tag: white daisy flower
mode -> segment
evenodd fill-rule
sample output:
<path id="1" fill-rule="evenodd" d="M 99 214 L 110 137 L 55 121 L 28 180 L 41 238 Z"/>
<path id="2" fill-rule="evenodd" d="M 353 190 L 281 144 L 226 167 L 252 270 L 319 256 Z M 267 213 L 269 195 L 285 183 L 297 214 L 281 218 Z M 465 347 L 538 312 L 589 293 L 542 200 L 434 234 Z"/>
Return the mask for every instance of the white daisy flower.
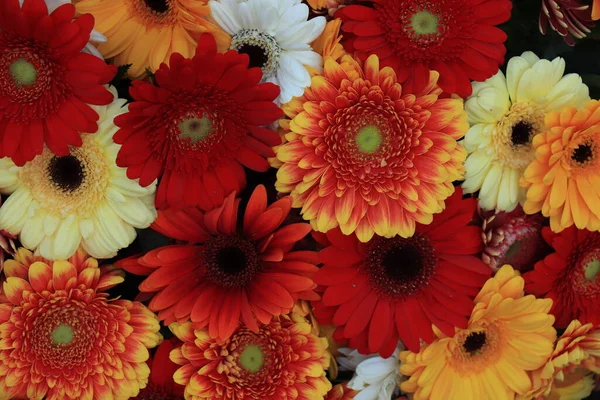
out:
<path id="1" fill-rule="evenodd" d="M 309 8 L 299 0 L 211 0 L 209 4 L 212 16 L 225 31 L 232 36 L 230 48 L 246 54 L 250 57 L 250 67 L 260 67 L 263 72 L 263 81 L 275 83 L 282 89 L 277 104 L 287 103 L 294 97 L 301 96 L 305 88 L 310 85 L 311 79 L 305 65 L 322 71 L 323 64 L 322 57 L 312 50 L 310 43 L 319 37 L 327 24 L 323 16 L 308 20 Z"/>
<path id="2" fill-rule="evenodd" d="M 507 64 L 506 77 L 501 71 L 484 82 L 472 82 L 473 94 L 465 101 L 465 107 L 471 127 L 464 137 L 463 144 L 469 154 L 465 163 L 466 175 L 462 186 L 466 194 L 478 191 L 479 204 L 485 210 L 512 211 L 519 203 L 524 204 L 526 189 L 518 185 L 526 167 L 534 158 L 535 152 L 532 143 L 533 137 L 545 130 L 544 118 L 548 113 L 568 107 L 580 108 L 590 100 L 588 88 L 577 74 L 565 74 L 565 61 L 561 58 L 556 58 L 552 61 L 540 59 L 532 52 L 525 52 L 520 56 L 511 58 Z"/>
<path id="3" fill-rule="evenodd" d="M 405 349 L 401 342 L 392 356 L 388 358 L 383 358 L 376 354 L 368 356 L 356 366 L 355 375 L 348 383 L 348 387 L 359 392 L 355 395 L 354 400 L 390 400 L 392 396 L 400 393 L 399 386 L 401 382 L 402 376 L 399 372 L 400 361 L 398 360 L 399 352 Z"/>
<path id="4" fill-rule="evenodd" d="M 105 43 L 107 40 L 107 38 L 99 32 L 95 30 L 92 30 L 89 43 L 86 45 L 82 51 L 98 57 L 99 58 L 104 59 L 100 53 L 97 49 L 94 44 Z M 57 8 L 63 5 L 72 3 L 72 0 L 45 0 L 49 13 L 51 13 Z M 24 0 L 19 0 L 19 3 L 22 7 Z"/>
<path id="5" fill-rule="evenodd" d="M 71 149 L 70 156 L 57 157 L 46 147 L 42 153 L 22 167 L 18 167 L 8 158 L 0 159 L 0 193 L 10 195 L 0 208 L 0 227 L 13 235 L 18 235 L 23 246 L 50 260 L 67 259 L 81 246 L 94 258 L 109 258 L 115 256 L 118 250 L 131 244 L 136 236 L 136 228 L 147 228 L 154 220 L 157 214 L 154 204 L 156 182 L 147 187 L 141 187 L 138 182 L 127 177 L 125 168 L 116 167 L 116 157 L 121 146 L 114 143 L 113 136 L 118 129 L 113 122 L 115 117 L 127 112 L 126 100 L 118 99 L 116 89 L 110 88 L 116 99 L 108 106 L 91 106 L 99 115 L 99 130 L 94 134 L 82 134 L 83 146 Z"/>
<path id="6" fill-rule="evenodd" d="M 373 354 L 365 355 L 357 351 L 359 350 L 348 348 L 339 348 L 338 352 L 344 356 L 338 356 L 337 359 L 339 366 L 339 371 L 355 371 L 358 365 L 365 360 L 370 358 L 377 357 L 379 354 Z"/>

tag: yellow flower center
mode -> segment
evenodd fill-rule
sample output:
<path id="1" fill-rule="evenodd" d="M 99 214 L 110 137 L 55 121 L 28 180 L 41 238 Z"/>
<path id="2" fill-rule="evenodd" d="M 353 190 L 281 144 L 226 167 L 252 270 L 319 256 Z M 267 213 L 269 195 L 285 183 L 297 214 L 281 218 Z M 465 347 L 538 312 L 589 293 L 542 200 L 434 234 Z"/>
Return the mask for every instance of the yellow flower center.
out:
<path id="1" fill-rule="evenodd" d="M 360 129 L 355 139 L 358 148 L 361 153 L 372 153 L 377 152 L 379 148 L 382 141 L 382 136 L 380 130 L 377 126 L 373 125 L 368 125 L 361 129 Z"/>
<path id="2" fill-rule="evenodd" d="M 510 109 L 497 124 L 492 131 L 492 142 L 496 160 L 512 168 L 523 169 L 535 158 L 535 151 L 532 145 L 532 140 L 535 135 L 542 132 L 545 128 L 544 119 L 544 111 L 535 105 L 528 102 L 518 102 L 513 104 Z"/>
<path id="3" fill-rule="evenodd" d="M 36 81 L 37 75 L 37 71 L 34 66 L 34 65 L 27 61 L 23 58 L 19 58 L 9 65 L 9 70 L 16 84 L 20 86 L 32 86 Z"/>
<path id="4" fill-rule="evenodd" d="M 426 10 L 424 10 L 414 14 L 411 18 L 411 25 L 412 29 L 416 35 L 423 35 L 438 34 L 438 16 Z"/>
<path id="5" fill-rule="evenodd" d="M 260 370 L 264 363 L 264 355 L 259 345 L 247 345 L 239 356 L 240 364 L 245 370 L 252 373 L 256 373 Z"/>
<path id="6" fill-rule="evenodd" d="M 63 217 L 73 214 L 85 217 L 90 215 L 104 198 L 106 189 L 109 183 L 111 175 L 109 167 L 110 163 L 106 156 L 106 150 L 95 140 L 93 135 L 83 135 L 83 145 L 78 148 L 72 148 L 69 155 L 61 157 L 55 156 L 49 149 L 45 148 L 42 154 L 38 156 L 21 168 L 19 173 L 22 184 L 30 191 L 31 195 L 48 213 Z"/>
<path id="7" fill-rule="evenodd" d="M 56 343 L 60 345 L 65 345 L 70 343 L 73 341 L 74 335 L 73 329 L 67 324 L 61 324 L 56 327 L 52 333 L 52 340 Z"/>
<path id="8" fill-rule="evenodd" d="M 213 123 L 205 113 L 202 118 L 192 117 L 185 119 L 177 125 L 180 132 L 180 137 L 183 138 L 190 139 L 192 143 L 196 143 L 199 141 L 203 141 L 214 132 Z"/>

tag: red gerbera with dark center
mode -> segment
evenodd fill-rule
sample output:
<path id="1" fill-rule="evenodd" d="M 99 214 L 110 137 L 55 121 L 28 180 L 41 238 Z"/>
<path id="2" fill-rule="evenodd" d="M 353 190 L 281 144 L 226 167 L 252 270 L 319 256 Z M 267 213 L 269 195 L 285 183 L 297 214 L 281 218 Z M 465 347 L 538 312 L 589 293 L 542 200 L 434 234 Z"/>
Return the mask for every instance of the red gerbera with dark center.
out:
<path id="1" fill-rule="evenodd" d="M 157 292 L 149 303 L 149 308 L 158 312 L 159 318 L 169 324 L 175 321 L 181 322 L 191 319 L 199 329 L 207 326 L 210 337 L 225 340 L 230 337 L 240 322 L 255 332 L 258 328 L 257 321 L 267 325 L 273 316 L 289 313 L 298 299 L 315 300 L 320 298 L 312 291 L 317 287 L 311 278 L 318 269 L 315 251 L 291 251 L 295 243 L 307 235 L 311 229 L 307 223 L 290 224 L 278 230 L 291 209 L 291 198 L 285 196 L 268 207 L 265 186 L 258 186 L 250 198 L 243 217 L 243 227 L 237 227 L 239 201 L 232 195 L 228 196 L 223 205 L 206 213 L 193 209 L 160 211 L 153 228 L 167 236 L 188 243 L 157 248 L 138 259 L 126 259 L 116 264 L 133 273 L 150 274 L 140 285 L 140 291 L 150 293 Z"/>
<path id="2" fill-rule="evenodd" d="M 180 366 L 171 361 L 169 357 L 171 350 L 180 343 L 175 337 L 162 342 L 158 347 L 152 359 L 148 362 L 150 369 L 150 374 L 148 384 L 133 400 L 184 400 L 184 386 L 175 383 L 173 376 Z"/>
<path id="3" fill-rule="evenodd" d="M 431 325 L 435 323 L 446 335 L 453 336 L 455 327 L 465 328 L 473 307 L 473 299 L 492 272 L 476 255 L 482 249 L 481 228 L 469 224 L 475 212 L 475 199 L 461 200 L 462 192 L 459 188 L 447 201 L 447 208 L 440 214 L 435 216 L 431 225 L 418 225 L 414 236 L 407 238 L 385 238 L 377 236 L 367 243 L 361 243 L 355 236 L 343 236 L 338 228 L 325 234 L 330 244 L 319 253 L 319 259 L 324 265 L 315 276 L 315 282 L 324 287 L 324 293 L 321 301 L 315 305 L 315 315 L 324 323 L 332 323 L 338 327 L 334 336 L 335 340 L 350 341 L 350 346 L 364 353 L 381 353 L 384 358 L 393 353 L 399 337 L 409 349 L 420 350 L 419 338 L 431 343 L 434 337 Z"/>
<path id="4" fill-rule="evenodd" d="M 75 8 L 70 3 L 59 7 L 49 15 L 45 0 L 25 0 L 21 9 L 18 0 L 2 0 L 0 4 L 0 158 L 9 157 L 20 167 L 42 152 L 44 143 L 58 156 L 69 155 L 69 146 L 82 146 L 79 132 L 93 133 L 97 131 L 98 114 L 86 103 L 97 105 L 107 105 L 113 100 L 113 95 L 102 85 L 108 83 L 116 73 L 116 67 L 106 65 L 103 60 L 81 51 L 88 42 L 94 25 L 94 18 L 87 13 L 74 20 Z"/>
<path id="5" fill-rule="evenodd" d="M 439 85 L 444 91 L 466 97 L 472 93 L 470 80 L 483 81 L 496 73 L 503 62 L 506 50 L 503 44 L 507 37 L 505 33 L 495 26 L 509 20 L 512 4 L 509 0 L 373 0 L 373 9 L 359 4 L 341 8 L 335 15 L 343 20 L 342 29 L 348 39 L 344 45 L 348 52 L 355 52 L 363 61 L 371 54 L 377 54 L 383 66 L 390 66 L 395 69 L 400 83 L 411 76 L 419 87 L 427 82 L 430 69 L 440 72 Z"/>
<path id="6" fill-rule="evenodd" d="M 600 323 L 600 314 L 597 309 L 600 299 L 600 232 L 591 232 L 587 230 L 580 230 L 573 226 L 556 234 L 547 227 L 543 229 L 542 233 L 546 241 L 555 251 L 543 260 L 536 263 L 533 271 L 528 272 L 524 277 L 526 283 L 525 290 L 539 297 L 551 298 L 554 302 L 551 312 L 556 318 L 555 327 L 560 328 L 566 328 L 573 319 L 578 319 L 582 324 L 589 323 L 596 325 Z"/>
<path id="7" fill-rule="evenodd" d="M 205 211 L 221 205 L 226 195 L 245 186 L 245 175 L 242 165 L 257 171 L 265 171 L 270 167 L 265 158 L 275 155 L 270 147 L 281 143 L 277 132 L 261 127 L 276 121 L 281 115 L 281 110 L 272 102 L 279 95 L 279 87 L 270 83 L 259 83 L 262 77 L 260 68 L 248 68 L 249 60 L 248 55 L 230 51 L 224 54 L 217 54 L 215 40 L 209 33 L 201 37 L 195 57 L 187 60 L 177 53 L 170 58 L 170 68 L 164 63 L 155 75 L 158 87 L 143 81 L 134 81 L 130 93 L 136 101 L 130 105 L 129 113 L 116 117 L 115 122 L 121 129 L 114 136 L 115 142 L 122 144 L 116 164 L 127 169 L 128 178 L 140 178 L 141 186 L 147 186 L 160 177 L 156 201 L 157 208 L 198 206 Z"/>

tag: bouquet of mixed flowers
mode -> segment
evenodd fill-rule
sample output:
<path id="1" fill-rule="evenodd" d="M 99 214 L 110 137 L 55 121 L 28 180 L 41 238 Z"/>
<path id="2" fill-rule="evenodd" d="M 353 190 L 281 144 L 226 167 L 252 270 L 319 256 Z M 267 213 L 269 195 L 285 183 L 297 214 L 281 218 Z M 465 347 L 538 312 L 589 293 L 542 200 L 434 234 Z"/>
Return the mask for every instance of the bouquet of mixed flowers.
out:
<path id="1" fill-rule="evenodd" d="M 591 396 L 600 383 L 600 101 L 600 35 L 593 22 L 600 19 L 599 0 L 0 0 L 0 400 L 204 400 L 580 400 Z"/>

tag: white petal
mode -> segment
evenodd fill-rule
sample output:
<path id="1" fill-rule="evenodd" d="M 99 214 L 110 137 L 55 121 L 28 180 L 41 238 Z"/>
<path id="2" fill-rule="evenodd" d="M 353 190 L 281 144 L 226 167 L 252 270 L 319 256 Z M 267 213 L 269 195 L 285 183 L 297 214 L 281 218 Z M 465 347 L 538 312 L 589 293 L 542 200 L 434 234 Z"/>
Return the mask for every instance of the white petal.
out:
<path id="1" fill-rule="evenodd" d="M 305 51 L 291 51 L 285 52 L 303 65 L 312 67 L 318 69 L 321 73 L 323 66 L 323 61 L 322 56 L 315 52 L 311 51 L 303 50 Z"/>
<path id="2" fill-rule="evenodd" d="M 29 209 L 32 199 L 29 190 L 23 188 L 19 188 L 4 202 L 0 208 L 0 227 L 5 230 L 14 235 L 19 234 L 23 227 L 28 214 Z"/>
<path id="3" fill-rule="evenodd" d="M 230 9 L 225 5 L 213 0 L 209 1 L 209 6 L 211 10 L 211 15 L 220 26 L 224 30 L 230 35 L 233 35 L 242 29 L 236 15 L 238 14 Z"/>
<path id="4" fill-rule="evenodd" d="M 131 197 L 123 197 L 122 203 L 111 198 L 107 198 L 108 202 L 116 213 L 118 215 L 127 223 L 138 228 L 146 228 L 153 222 L 153 215 L 139 198 Z"/>
<path id="5" fill-rule="evenodd" d="M 528 62 L 530 66 L 532 66 L 541 59 L 534 53 L 530 51 L 527 51 L 521 54 L 523 55 L 519 56 L 524 59 Z"/>
<path id="6" fill-rule="evenodd" d="M 564 72 L 565 66 L 565 61 L 561 58 L 557 58 L 551 62 L 547 60 L 541 60 L 534 64 L 529 70 L 525 71 L 521 77 L 517 91 L 517 97 L 518 101 L 525 101 L 529 100 L 538 102 L 543 101 L 551 88 L 558 83 Z"/>
<path id="7" fill-rule="evenodd" d="M 58 259 L 62 260 L 68 258 L 75 253 L 81 242 L 81 238 L 78 221 L 76 215 L 70 215 L 65 219 L 63 220 L 55 235 L 54 247 L 53 251 L 54 259 Z"/>
<path id="8" fill-rule="evenodd" d="M 91 34 L 90 35 L 90 42 L 99 43 L 105 43 L 108 41 L 107 40 L 106 36 L 95 30 L 92 30 Z"/>
<path id="9" fill-rule="evenodd" d="M 527 60 L 521 57 L 512 57 L 507 64 L 506 73 L 507 86 L 509 92 L 510 98 L 513 103 L 519 100 L 517 96 L 518 89 L 521 77 L 531 66 Z"/>
<path id="10" fill-rule="evenodd" d="M 92 220 L 90 219 L 81 219 L 79 222 L 79 226 L 82 237 L 85 239 L 89 238 L 94 232 L 94 224 Z"/>
<path id="11" fill-rule="evenodd" d="M 20 239 L 23 246 L 28 249 L 33 249 L 37 248 L 45 236 L 43 226 L 44 217 L 40 215 L 33 218 L 28 218 L 25 223 L 21 232 Z"/>
<path id="12" fill-rule="evenodd" d="M 61 222 L 61 218 L 54 214 L 49 214 L 45 217 L 43 225 L 44 233 L 48 236 L 53 235 L 56 230 L 59 226 Z"/>
<path id="13" fill-rule="evenodd" d="M 581 77 L 576 74 L 566 74 L 547 94 L 545 99 L 549 102 L 545 105 L 544 109 L 546 113 L 555 111 L 559 111 L 566 106 L 574 106 L 578 108 L 582 107 L 590 100 L 588 87 L 582 81 Z"/>

